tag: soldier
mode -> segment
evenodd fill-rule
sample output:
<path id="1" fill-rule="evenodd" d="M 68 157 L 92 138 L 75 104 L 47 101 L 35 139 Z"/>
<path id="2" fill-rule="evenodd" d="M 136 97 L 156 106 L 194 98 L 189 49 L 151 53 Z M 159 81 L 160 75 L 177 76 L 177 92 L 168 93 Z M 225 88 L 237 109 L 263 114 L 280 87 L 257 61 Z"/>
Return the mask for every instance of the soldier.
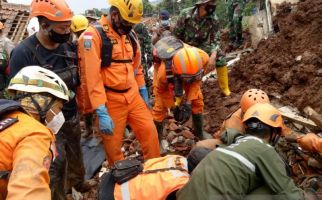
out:
<path id="1" fill-rule="evenodd" d="M 243 10 L 245 6 L 245 0 L 227 0 L 226 4 L 227 10 L 227 14 L 229 22 L 229 30 L 230 30 L 229 34 L 231 42 L 234 46 L 235 47 L 237 47 L 241 45 L 242 43 L 242 24 Z"/>
<path id="2" fill-rule="evenodd" d="M 94 25 L 96 25 L 98 20 L 99 20 L 99 18 L 96 14 L 95 10 L 94 9 L 92 10 L 87 10 L 85 11 L 85 15 L 89 22 L 89 24 Z"/>
<path id="3" fill-rule="evenodd" d="M 171 35 L 171 28 L 170 15 L 168 11 L 166 10 L 164 10 L 160 12 L 158 25 L 153 33 L 152 38 L 152 42 L 153 46 L 155 44 L 163 37 Z"/>
<path id="4" fill-rule="evenodd" d="M 149 88 L 152 84 L 152 83 L 148 76 L 148 71 L 149 69 L 152 65 L 153 60 L 152 51 L 151 37 L 144 23 L 140 23 L 134 26 L 134 30 L 137 34 L 138 39 L 140 44 L 141 50 L 141 63 L 143 67 L 145 82 L 149 92 Z"/>
<path id="5" fill-rule="evenodd" d="M 210 55 L 209 64 L 209 69 L 216 67 L 218 76 L 219 85 L 224 95 L 229 96 L 230 92 L 228 85 L 228 73 L 227 64 L 224 57 L 219 48 L 220 44 L 220 37 L 218 19 L 215 13 L 216 4 L 214 0 L 199 0 L 194 6 L 183 10 L 180 15 L 176 25 L 173 31 L 173 34 L 184 42 L 188 44 L 199 48 L 205 51 Z"/>
<path id="6" fill-rule="evenodd" d="M 292 179 L 286 175 L 285 165 L 273 147 L 280 137 L 283 125 L 283 120 L 280 112 L 270 104 L 258 103 L 247 110 L 243 118 L 243 122 L 245 126 L 245 135 L 235 135 L 233 143 L 226 147 L 219 147 L 206 156 L 193 171 L 190 180 L 177 194 L 177 200 L 202 199 L 210 199 L 214 200 L 218 199 L 246 199 L 246 195 L 248 195 L 259 188 L 266 187 L 266 191 L 262 191 L 262 197 L 268 196 L 275 197 L 272 199 L 306 199 L 302 190 L 296 187 Z"/>
<path id="7" fill-rule="evenodd" d="M 14 47 L 14 45 L 12 41 L 8 38 L 3 35 L 3 29 L 5 28 L 4 24 L 0 22 L 0 98 L 4 98 L 4 92 L 3 92 L 7 84 L 8 80 L 6 73 L 6 69 L 8 65 L 9 57 L 11 52 Z"/>

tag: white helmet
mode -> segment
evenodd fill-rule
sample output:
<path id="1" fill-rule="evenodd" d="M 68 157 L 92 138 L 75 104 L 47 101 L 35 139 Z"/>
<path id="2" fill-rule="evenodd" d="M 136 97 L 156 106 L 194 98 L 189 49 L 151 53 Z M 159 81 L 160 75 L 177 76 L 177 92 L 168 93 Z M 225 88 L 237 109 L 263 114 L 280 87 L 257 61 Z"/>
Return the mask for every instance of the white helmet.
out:
<path id="1" fill-rule="evenodd" d="M 66 85 L 62 79 L 58 75 L 51 71 L 46 69 L 39 66 L 28 66 L 21 69 L 11 80 L 9 84 L 8 91 L 13 90 L 26 92 L 31 93 L 49 93 L 61 99 L 68 101 L 69 99 L 69 91 Z"/>

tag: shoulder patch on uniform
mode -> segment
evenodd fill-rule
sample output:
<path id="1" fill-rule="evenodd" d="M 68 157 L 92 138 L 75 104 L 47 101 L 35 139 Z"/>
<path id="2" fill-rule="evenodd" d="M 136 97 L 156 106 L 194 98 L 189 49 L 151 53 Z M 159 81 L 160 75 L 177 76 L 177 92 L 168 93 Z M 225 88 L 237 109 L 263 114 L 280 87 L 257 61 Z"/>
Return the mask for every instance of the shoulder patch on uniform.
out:
<path id="1" fill-rule="evenodd" d="M 118 44 L 117 40 L 115 39 L 111 39 L 111 42 L 114 46 L 114 44 Z"/>
<path id="2" fill-rule="evenodd" d="M 102 26 L 104 32 L 108 32 L 109 30 L 109 26 L 106 24 Z"/>
<path id="3" fill-rule="evenodd" d="M 5 118 L 1 120 L 0 123 L 0 131 L 2 131 L 9 127 L 15 123 L 19 121 L 18 118 Z"/>
<path id="4" fill-rule="evenodd" d="M 83 38 L 84 36 L 84 48 L 88 50 L 91 49 L 92 45 L 93 33 L 89 32 L 85 32 Z"/>

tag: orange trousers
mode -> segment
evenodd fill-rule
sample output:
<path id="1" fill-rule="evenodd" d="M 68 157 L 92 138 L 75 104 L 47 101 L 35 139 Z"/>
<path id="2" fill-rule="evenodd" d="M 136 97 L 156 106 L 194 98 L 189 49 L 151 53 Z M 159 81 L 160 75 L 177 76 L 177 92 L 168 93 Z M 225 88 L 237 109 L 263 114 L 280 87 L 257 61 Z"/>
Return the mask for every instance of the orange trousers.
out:
<path id="1" fill-rule="evenodd" d="M 18 118 L 19 121 L 6 129 L 0 132 L 0 171 L 10 171 L 11 173 L 9 180 L 5 179 L 0 179 L 0 200 L 4 200 L 31 199 L 35 200 L 40 199 L 47 200 L 51 200 L 51 194 L 49 186 L 49 176 L 48 171 L 51 160 L 50 145 L 54 138 L 53 134 L 43 125 L 31 117 L 18 111 L 16 111 L 4 117 Z"/>
<path id="2" fill-rule="evenodd" d="M 173 96 L 168 92 L 166 92 L 161 94 L 159 93 L 155 93 L 155 103 L 153 107 L 152 113 L 154 121 L 161 122 L 168 116 L 168 108 L 170 108 L 174 107 L 174 101 Z M 197 99 L 191 101 L 192 103 L 192 114 L 199 114 L 203 113 L 204 105 L 202 92 L 200 91 Z"/>
<path id="3" fill-rule="evenodd" d="M 108 102 L 107 105 L 108 111 L 114 123 L 114 130 L 112 136 L 106 135 L 101 133 L 109 165 L 113 165 L 115 161 L 124 159 L 121 149 L 124 132 L 127 122 L 134 132 L 141 145 L 143 153 L 144 159 L 148 159 L 158 157 L 160 156 L 160 152 L 157 131 L 153 121 L 152 115 L 145 103 L 138 92 L 134 93 L 135 96 L 131 99 L 130 103 L 123 95 L 118 93 L 108 92 L 107 97 Z"/>

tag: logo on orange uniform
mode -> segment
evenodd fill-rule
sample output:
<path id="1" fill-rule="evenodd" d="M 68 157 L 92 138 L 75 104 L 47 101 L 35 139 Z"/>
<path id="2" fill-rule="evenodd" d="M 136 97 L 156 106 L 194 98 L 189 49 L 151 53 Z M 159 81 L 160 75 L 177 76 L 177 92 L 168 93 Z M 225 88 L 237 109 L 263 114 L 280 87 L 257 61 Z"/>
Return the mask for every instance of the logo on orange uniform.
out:
<path id="1" fill-rule="evenodd" d="M 84 48 L 88 50 L 92 48 L 92 44 L 93 34 L 90 32 L 85 32 L 84 35 Z"/>

